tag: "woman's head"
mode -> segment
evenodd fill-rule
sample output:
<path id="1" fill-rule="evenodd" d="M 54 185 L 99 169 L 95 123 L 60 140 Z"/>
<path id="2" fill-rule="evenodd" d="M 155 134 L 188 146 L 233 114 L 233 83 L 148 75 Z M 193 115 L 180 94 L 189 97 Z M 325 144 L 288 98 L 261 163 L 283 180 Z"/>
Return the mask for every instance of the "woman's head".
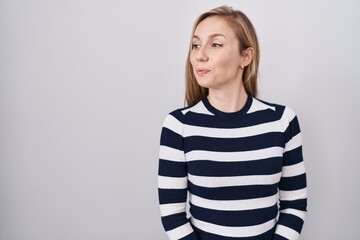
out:
<path id="1" fill-rule="evenodd" d="M 211 10 L 202 14 L 195 22 L 192 33 L 192 37 L 186 64 L 186 90 L 185 101 L 186 105 L 191 105 L 196 103 L 208 95 L 209 90 L 207 85 L 200 82 L 203 74 L 206 75 L 207 67 L 201 68 L 207 64 L 202 65 L 211 57 L 214 56 L 214 62 L 219 66 L 216 71 L 210 71 L 210 75 L 216 74 L 226 78 L 226 76 L 233 73 L 236 75 L 236 67 L 240 68 L 242 77 L 242 81 L 247 94 L 255 97 L 257 94 L 257 78 L 259 59 L 259 48 L 255 30 L 249 19 L 241 12 L 226 6 L 222 6 Z M 209 27 L 216 32 L 221 32 L 220 36 L 214 35 L 207 36 L 207 39 L 203 38 Z M 221 48 L 222 55 L 219 56 L 217 48 Z M 226 49 L 229 45 L 233 45 L 231 49 Z M 207 46 L 201 46 L 201 44 L 207 44 Z M 233 52 L 234 49 L 239 52 Z"/>

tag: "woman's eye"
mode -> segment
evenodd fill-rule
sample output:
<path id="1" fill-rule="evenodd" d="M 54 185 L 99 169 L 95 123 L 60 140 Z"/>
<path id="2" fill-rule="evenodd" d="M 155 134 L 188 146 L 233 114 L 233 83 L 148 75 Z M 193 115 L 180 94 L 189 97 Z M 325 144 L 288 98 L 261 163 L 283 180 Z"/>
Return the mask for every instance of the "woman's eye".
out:
<path id="1" fill-rule="evenodd" d="M 198 44 L 192 44 L 192 49 L 196 49 L 200 48 L 200 45 Z"/>
<path id="2" fill-rule="evenodd" d="M 212 45 L 210 46 L 218 48 L 223 46 L 223 44 L 216 43 L 212 43 Z"/>

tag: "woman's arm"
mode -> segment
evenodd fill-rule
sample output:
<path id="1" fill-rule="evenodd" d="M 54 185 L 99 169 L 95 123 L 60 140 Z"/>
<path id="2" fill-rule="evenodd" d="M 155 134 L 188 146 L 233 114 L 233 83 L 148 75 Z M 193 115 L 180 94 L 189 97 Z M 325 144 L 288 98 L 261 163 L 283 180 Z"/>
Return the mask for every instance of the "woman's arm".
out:
<path id="1" fill-rule="evenodd" d="M 182 129 L 182 123 L 173 115 L 169 114 L 166 118 L 164 122 L 161 134 L 158 179 L 158 189 L 161 215 L 162 223 L 167 234 L 170 240 L 198 240 L 186 216 L 187 188 L 187 168 L 183 149 L 183 139 L 181 135 Z"/>
<path id="2" fill-rule="evenodd" d="M 291 110 L 287 109 L 290 116 L 290 121 L 288 126 L 285 131 L 285 139 L 286 143 L 283 156 L 283 166 L 282 175 L 279 186 L 280 196 L 280 214 L 276 229 L 274 240 L 295 240 L 299 239 L 303 224 L 306 212 L 307 202 L 306 179 L 305 167 L 303 161 L 301 133 L 297 117 Z"/>

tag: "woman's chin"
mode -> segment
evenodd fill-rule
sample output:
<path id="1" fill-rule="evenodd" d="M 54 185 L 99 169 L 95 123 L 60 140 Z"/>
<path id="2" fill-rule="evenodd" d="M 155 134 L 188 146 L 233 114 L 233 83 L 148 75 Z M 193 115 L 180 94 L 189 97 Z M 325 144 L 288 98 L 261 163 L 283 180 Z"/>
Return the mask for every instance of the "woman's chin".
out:
<path id="1" fill-rule="evenodd" d="M 203 79 L 197 79 L 197 81 L 198 85 L 204 88 L 212 88 L 213 86 L 213 84 L 209 81 L 207 81 Z"/>

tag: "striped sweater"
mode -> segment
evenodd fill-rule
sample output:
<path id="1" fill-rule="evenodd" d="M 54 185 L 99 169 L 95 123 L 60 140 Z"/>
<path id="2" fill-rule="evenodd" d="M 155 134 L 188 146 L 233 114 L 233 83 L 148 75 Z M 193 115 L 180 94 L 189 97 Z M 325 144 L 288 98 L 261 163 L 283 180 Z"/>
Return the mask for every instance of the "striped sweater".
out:
<path id="1" fill-rule="evenodd" d="M 300 127 L 296 115 L 290 108 L 279 105 L 267 103 L 249 96 L 246 103 L 240 111 L 231 113 L 222 112 L 213 107 L 206 98 L 192 106 L 176 110 L 166 116 L 161 133 L 159 160 L 158 189 L 162 222 L 169 239 L 194 240 L 292 240 L 299 239 L 305 216 L 307 201 L 305 168 L 303 163 Z M 186 214 L 188 200 L 190 217 Z"/>

